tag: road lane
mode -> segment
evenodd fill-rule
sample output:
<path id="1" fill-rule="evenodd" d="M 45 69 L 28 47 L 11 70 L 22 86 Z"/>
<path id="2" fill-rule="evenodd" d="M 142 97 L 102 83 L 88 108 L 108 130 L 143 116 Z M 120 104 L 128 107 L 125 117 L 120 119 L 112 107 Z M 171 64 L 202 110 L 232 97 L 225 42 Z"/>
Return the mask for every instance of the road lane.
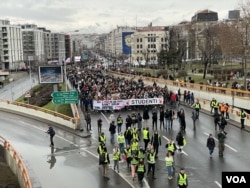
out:
<path id="1" fill-rule="evenodd" d="M 43 188 L 59 187 L 67 188 L 98 187 L 103 188 L 108 187 L 117 187 L 126 188 L 131 186 L 121 177 L 117 174 L 110 170 L 110 181 L 106 181 L 102 176 L 102 169 L 98 169 L 98 160 L 87 152 L 86 153 L 86 148 L 91 147 L 92 141 L 87 139 L 83 139 L 70 134 L 55 127 L 56 135 L 54 139 L 55 145 L 54 153 L 51 153 L 51 149 L 49 146 L 49 136 L 45 132 L 48 128 L 47 124 L 23 117 L 4 112 L 0 112 L 0 131 L 3 136 L 10 141 L 13 145 L 20 153 L 28 167 L 30 169 L 32 180 L 40 183 Z"/>
<path id="2" fill-rule="evenodd" d="M 206 145 L 206 141 L 209 133 L 212 133 L 217 140 L 217 133 L 214 129 L 213 117 L 209 114 L 200 113 L 200 119 L 196 123 L 196 131 L 193 131 L 193 127 L 191 117 L 192 109 L 183 105 L 186 115 L 187 130 L 185 136 L 187 140 L 187 146 L 184 147 L 184 154 L 176 154 L 175 161 L 176 159 L 176 174 L 180 168 L 184 166 L 190 178 L 190 182 L 193 188 L 207 187 L 208 188 L 221 187 L 221 171 L 238 171 L 242 170 L 249 171 L 248 165 L 250 165 L 247 158 L 249 158 L 250 154 L 246 152 L 242 146 L 250 142 L 249 133 L 241 130 L 233 126 L 229 125 L 225 129 L 228 133 L 227 138 L 225 142 L 226 146 L 225 153 L 223 158 L 219 158 L 217 146 L 215 149 L 213 159 L 210 159 Z M 157 180 L 153 181 L 149 178 L 145 178 L 151 187 L 161 187 L 163 186 L 176 187 L 176 182 L 170 182 L 166 179 L 167 175 L 164 159 L 166 152 L 165 146 L 167 139 L 172 138 L 175 140 L 176 135 L 179 130 L 178 120 L 174 120 L 173 130 L 169 131 L 164 129 L 159 131 L 162 136 L 163 145 L 160 148 L 159 159 L 156 165 L 156 172 Z M 105 130 L 104 128 L 103 131 L 107 137 L 107 145 L 109 150 L 112 151 L 112 146 L 109 142 L 109 133 L 108 129 L 109 125 L 108 118 L 111 113 L 102 113 L 106 116 L 103 118 Z M 101 115 L 98 113 L 92 113 L 92 137 L 97 138 L 97 129 L 96 125 L 97 119 Z M 132 113 L 132 111 L 128 111 L 114 112 L 115 116 L 117 117 L 118 113 L 122 115 L 124 122 L 127 115 Z M 244 162 L 238 160 L 236 158 L 241 158 Z M 125 128 L 124 124 L 122 130 L 124 133 Z M 152 136 L 152 130 L 150 125 L 150 130 Z M 140 145 L 144 145 L 142 141 Z M 246 149 L 250 149 L 248 145 Z M 136 112 L 142 112 L 141 110 Z M 159 120 L 158 122 L 158 128 L 159 126 Z"/>

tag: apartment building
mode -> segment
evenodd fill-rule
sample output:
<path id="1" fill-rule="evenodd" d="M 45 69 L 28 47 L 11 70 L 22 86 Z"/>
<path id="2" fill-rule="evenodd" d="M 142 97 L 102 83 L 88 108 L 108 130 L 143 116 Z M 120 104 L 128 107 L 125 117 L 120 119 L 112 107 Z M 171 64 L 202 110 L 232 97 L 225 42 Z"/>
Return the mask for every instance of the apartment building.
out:
<path id="1" fill-rule="evenodd" d="M 22 36 L 21 27 L 16 25 L 11 25 L 9 20 L 0 20 L 0 69 L 3 70 L 15 70 L 25 68 L 24 64 L 23 51 Z"/>
<path id="2" fill-rule="evenodd" d="M 24 58 L 25 62 L 31 66 L 31 68 L 35 69 L 35 67 L 39 66 L 40 63 L 41 65 L 45 58 L 44 43 L 44 33 L 43 29 L 39 29 L 36 24 L 23 24 L 25 25 L 21 25 L 22 31 L 22 36 L 23 48 Z"/>

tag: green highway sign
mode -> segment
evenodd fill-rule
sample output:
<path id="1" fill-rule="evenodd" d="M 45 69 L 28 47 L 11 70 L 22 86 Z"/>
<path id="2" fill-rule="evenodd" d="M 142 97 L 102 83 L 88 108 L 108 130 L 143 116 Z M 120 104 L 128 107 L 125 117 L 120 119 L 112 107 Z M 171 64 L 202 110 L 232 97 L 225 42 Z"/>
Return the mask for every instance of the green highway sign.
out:
<path id="1" fill-rule="evenodd" d="M 75 90 L 71 90 L 73 91 L 66 91 L 54 92 L 50 95 L 53 97 L 52 102 L 55 104 L 63 104 L 78 103 L 78 92 Z"/>
<path id="2" fill-rule="evenodd" d="M 65 104 L 78 103 L 78 97 L 77 99 L 73 98 L 55 98 L 57 99 L 53 98 L 52 101 L 54 104 Z"/>
<path id="3" fill-rule="evenodd" d="M 73 91 L 65 91 L 53 92 L 51 96 L 54 98 L 78 98 L 78 92 L 75 90 L 71 90 Z"/>

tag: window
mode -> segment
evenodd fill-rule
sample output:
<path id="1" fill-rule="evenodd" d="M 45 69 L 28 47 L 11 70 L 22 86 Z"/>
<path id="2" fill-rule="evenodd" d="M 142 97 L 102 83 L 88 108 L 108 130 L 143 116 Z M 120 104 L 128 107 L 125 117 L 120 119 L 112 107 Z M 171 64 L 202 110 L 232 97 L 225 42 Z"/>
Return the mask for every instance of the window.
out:
<path id="1" fill-rule="evenodd" d="M 143 48 L 141 43 L 140 48 Z"/>
<path id="2" fill-rule="evenodd" d="M 140 38 L 140 42 L 142 42 L 142 38 Z"/>
<path id="3" fill-rule="evenodd" d="M 139 42 L 139 39 L 137 37 L 137 42 Z"/>
<path id="4" fill-rule="evenodd" d="M 139 48 L 139 44 L 137 44 L 137 48 Z"/>

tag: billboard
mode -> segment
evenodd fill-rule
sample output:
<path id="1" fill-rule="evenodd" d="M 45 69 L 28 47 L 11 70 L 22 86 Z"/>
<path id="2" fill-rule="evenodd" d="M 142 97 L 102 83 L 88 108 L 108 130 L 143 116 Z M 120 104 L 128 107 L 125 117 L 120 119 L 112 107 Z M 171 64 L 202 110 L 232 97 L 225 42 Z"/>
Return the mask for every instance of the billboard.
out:
<path id="1" fill-rule="evenodd" d="M 133 32 L 122 32 L 122 48 L 123 54 L 127 54 L 127 55 L 131 54 L 131 41 L 132 43 L 131 38 L 131 34 L 135 33 Z"/>
<path id="2" fill-rule="evenodd" d="M 63 71 L 62 66 L 39 66 L 39 72 L 38 70 L 39 76 L 39 83 L 62 83 L 63 81 Z"/>

